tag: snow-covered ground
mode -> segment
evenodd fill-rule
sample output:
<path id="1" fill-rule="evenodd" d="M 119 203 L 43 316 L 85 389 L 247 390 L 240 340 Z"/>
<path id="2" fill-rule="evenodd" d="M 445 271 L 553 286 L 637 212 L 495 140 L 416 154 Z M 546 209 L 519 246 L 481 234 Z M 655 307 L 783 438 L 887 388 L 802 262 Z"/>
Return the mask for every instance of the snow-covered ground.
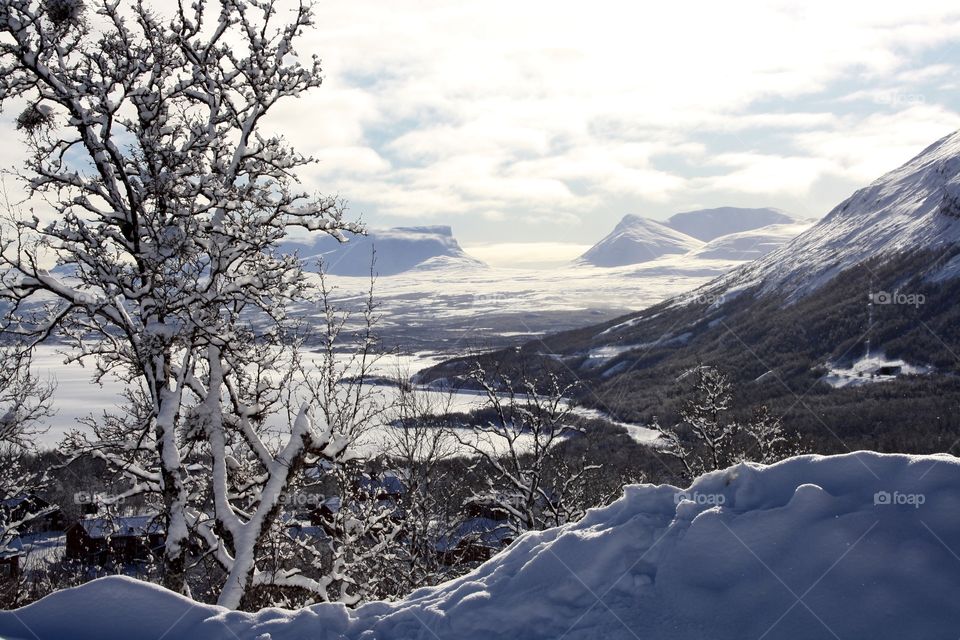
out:
<path id="1" fill-rule="evenodd" d="M 339 605 L 319 605 L 297 611 L 266 610 L 256 614 L 235 613 L 196 603 L 154 586 L 115 576 L 56 594 L 21 610 L 0 613 L 0 636 L 7 640 L 117 640 L 173 638 L 180 640 L 275 640 L 314 639 L 399 640 L 580 639 L 631 640 L 858 639 L 956 639 L 960 623 L 960 462 L 949 456 L 916 457 L 860 453 L 833 457 L 801 456 L 770 467 L 742 465 L 701 477 L 687 491 L 670 486 L 634 485 L 612 506 L 590 511 L 580 523 L 522 536 L 509 548 L 467 576 L 433 588 L 422 589 L 399 603 L 372 603 L 351 611 Z"/>

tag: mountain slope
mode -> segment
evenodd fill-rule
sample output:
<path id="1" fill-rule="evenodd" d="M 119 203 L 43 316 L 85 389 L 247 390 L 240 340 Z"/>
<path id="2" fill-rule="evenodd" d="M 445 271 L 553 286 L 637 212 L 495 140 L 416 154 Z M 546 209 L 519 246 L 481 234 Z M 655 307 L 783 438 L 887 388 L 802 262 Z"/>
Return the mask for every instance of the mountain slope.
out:
<path id="1" fill-rule="evenodd" d="M 774 208 L 753 208 L 722 207 L 678 213 L 665 220 L 664 225 L 705 242 L 730 234 L 744 232 L 772 225 L 783 224 L 792 224 L 798 221 L 794 216 Z"/>
<path id="2" fill-rule="evenodd" d="M 791 298 L 807 295 L 847 269 L 873 259 L 925 250 L 948 252 L 960 242 L 960 132 L 956 132 L 936 142 L 910 161 L 857 192 L 835 208 L 819 223 L 793 241 L 752 264 L 723 277 L 711 290 L 732 292 L 759 286 L 762 293 L 788 292 Z M 951 276 L 956 265 L 944 262 L 941 270 L 929 277 Z"/>
<path id="3" fill-rule="evenodd" d="M 617 267 L 649 261 L 670 254 L 683 254 L 701 247 L 702 242 L 655 221 L 635 215 L 626 215 L 613 231 L 581 256 L 577 262 L 600 267 Z"/>
<path id="4" fill-rule="evenodd" d="M 349 242 L 341 244 L 327 234 L 317 234 L 310 238 L 288 240 L 281 245 L 281 252 L 297 254 L 308 262 L 323 259 L 328 274 L 346 276 L 369 276 L 371 269 L 371 261 L 375 252 L 376 260 L 375 273 L 385 276 L 395 275 L 418 267 L 435 268 L 439 265 L 481 267 L 483 263 L 467 255 L 459 245 L 449 226 L 426 226 L 386 229 L 370 229 L 367 236 L 352 236 Z"/>
<path id="5" fill-rule="evenodd" d="M 960 221 L 955 216 L 955 189 L 960 180 L 960 137 L 959 133 L 944 138 L 904 165 L 854 195 L 790 243 L 699 288 L 639 312 L 606 323 L 548 336 L 512 352 L 502 351 L 483 356 L 483 364 L 521 371 L 548 371 L 584 385 L 579 401 L 630 423 L 643 424 L 656 416 L 665 422 L 678 419 L 683 390 L 677 380 L 700 363 L 718 366 L 732 377 L 743 411 L 764 403 L 824 451 L 843 451 L 853 446 L 913 452 L 946 451 L 960 439 L 960 391 L 960 245 Z M 468 360 L 447 362 L 420 374 L 421 380 L 454 379 L 469 365 Z M 853 378 L 863 383 L 837 388 L 836 380 Z M 876 370 L 863 371 L 863 363 L 877 363 Z"/>
<path id="6" fill-rule="evenodd" d="M 297 611 L 268 609 L 256 614 L 231 613 L 128 578 L 111 577 L 57 593 L 15 612 L 0 612 L 0 637 L 15 639 L 121 640 L 169 637 L 212 640 L 291 640 L 304 638 L 404 640 L 412 638 L 567 640 L 609 639 L 732 640 L 767 637 L 788 640 L 842 638 L 953 638 L 960 623 L 955 597 L 960 590 L 960 565 L 952 548 L 960 536 L 960 463 L 953 457 L 886 456 L 861 452 L 845 456 L 793 458 L 772 466 L 740 465 L 703 476 L 685 491 L 671 486 L 633 485 L 611 506 L 590 511 L 579 523 L 526 535 L 469 575 L 416 593 L 397 603 L 372 603 L 350 611 L 341 605 L 320 604 Z"/>

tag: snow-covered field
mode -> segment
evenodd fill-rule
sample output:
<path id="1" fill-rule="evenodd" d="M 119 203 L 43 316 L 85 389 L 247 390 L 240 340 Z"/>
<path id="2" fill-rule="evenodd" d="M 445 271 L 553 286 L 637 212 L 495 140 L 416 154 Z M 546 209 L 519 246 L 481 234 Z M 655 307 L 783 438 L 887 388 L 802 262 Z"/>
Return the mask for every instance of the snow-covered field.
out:
<path id="1" fill-rule="evenodd" d="M 603 268 L 586 265 L 567 265 L 550 269 L 521 269 L 482 267 L 460 262 L 427 263 L 409 271 L 376 279 L 375 293 L 382 316 L 378 331 L 391 346 L 450 354 L 468 350 L 503 346 L 510 341 L 524 341 L 540 335 L 583 326 L 647 307 L 669 297 L 694 289 L 742 264 L 742 260 L 716 259 L 702 260 L 676 255 L 669 255 L 645 263 L 617 268 Z M 368 277 L 329 276 L 328 282 L 337 287 L 334 298 L 345 308 L 363 305 L 370 285 Z M 305 307 L 299 311 L 306 316 L 320 317 L 320 309 Z"/>
<path id="2" fill-rule="evenodd" d="M 116 640 L 175 638 L 179 640 L 421 639 L 425 640 L 552 639 L 750 640 L 956 638 L 960 623 L 960 462 L 949 456 L 914 457 L 860 452 L 843 456 L 795 458 L 770 467 L 742 465 L 701 477 L 687 491 L 670 486 L 634 485 L 612 506 L 590 511 L 580 523 L 526 535 L 471 574 L 439 586 L 420 590 L 398 603 L 372 603 L 351 611 L 340 605 L 318 605 L 298 611 L 268 610 L 250 615 L 198 604 L 157 587 L 124 578 L 108 578 L 55 594 L 22 610 L 0 613 L 0 636 L 7 640 Z"/>

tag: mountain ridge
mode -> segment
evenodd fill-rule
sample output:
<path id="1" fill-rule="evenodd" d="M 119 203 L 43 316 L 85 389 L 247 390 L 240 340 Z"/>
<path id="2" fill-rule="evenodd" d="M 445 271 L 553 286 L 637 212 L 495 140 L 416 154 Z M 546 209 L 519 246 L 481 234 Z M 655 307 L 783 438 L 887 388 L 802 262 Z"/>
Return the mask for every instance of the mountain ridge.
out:
<path id="1" fill-rule="evenodd" d="M 723 236 L 735 233 L 741 233 L 776 224 L 792 224 L 798 222 L 799 218 L 782 210 L 770 207 L 750 208 L 727 206 L 687 211 L 674 214 L 662 223 L 667 226 L 704 242 L 709 242 Z"/>
<path id="2" fill-rule="evenodd" d="M 419 268 L 434 268 L 438 263 L 484 268 L 486 264 L 467 254 L 460 246 L 449 225 L 411 226 L 368 230 L 366 235 L 351 236 L 347 243 L 341 243 L 327 234 L 318 234 L 305 238 L 291 238 L 280 244 L 280 253 L 296 253 L 307 262 L 322 261 L 327 274 L 339 276 L 369 276 L 372 271 L 378 275 L 385 276 L 395 275 Z"/>

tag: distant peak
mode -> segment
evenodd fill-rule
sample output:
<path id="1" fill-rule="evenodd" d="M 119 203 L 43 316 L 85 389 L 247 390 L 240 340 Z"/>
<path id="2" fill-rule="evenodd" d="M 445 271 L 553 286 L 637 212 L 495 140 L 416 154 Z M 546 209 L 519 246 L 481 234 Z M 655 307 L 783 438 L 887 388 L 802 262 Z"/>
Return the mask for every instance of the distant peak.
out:
<path id="1" fill-rule="evenodd" d="M 423 225 L 421 226 L 397 227 L 393 231 L 431 235 L 438 235 L 448 237 L 453 237 L 452 227 L 448 225 Z"/>

